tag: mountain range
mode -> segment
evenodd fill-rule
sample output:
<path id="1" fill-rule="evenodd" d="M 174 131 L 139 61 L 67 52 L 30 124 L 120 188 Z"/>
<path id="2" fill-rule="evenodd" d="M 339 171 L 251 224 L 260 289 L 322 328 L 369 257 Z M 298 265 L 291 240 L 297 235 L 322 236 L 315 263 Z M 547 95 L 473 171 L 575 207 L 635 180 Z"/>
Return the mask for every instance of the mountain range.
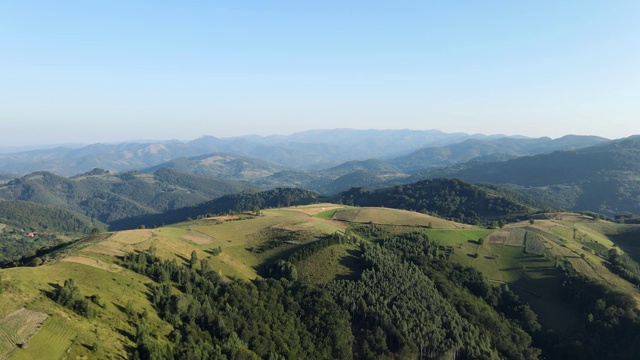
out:
<path id="1" fill-rule="evenodd" d="M 567 136 L 556 139 L 488 136 L 405 130 L 371 131 L 337 129 L 322 131 L 312 131 L 285 136 L 258 137 L 254 136 L 224 139 L 205 137 L 189 142 L 170 141 L 162 143 L 103 145 L 96 144 L 80 148 L 61 148 L 0 155 L 0 167 L 6 174 L 0 179 L 0 199 L 29 201 L 64 207 L 105 223 L 197 205 L 232 193 L 290 187 L 304 189 L 326 195 L 335 195 L 356 187 L 372 189 L 386 188 L 432 178 L 457 178 L 476 184 L 490 183 L 504 193 L 538 199 L 537 207 L 600 212 L 609 216 L 624 213 L 640 214 L 640 185 L 637 179 L 639 164 L 639 136 L 612 141 L 593 136 Z M 70 177 L 61 176 L 94 164 L 105 165 Z M 39 167 L 45 167 L 20 177 L 8 175 Z M 348 159 L 335 166 L 327 166 L 329 159 Z M 277 163 L 270 161 L 277 151 L 282 155 Z M 368 143 L 370 158 L 363 153 Z M 408 152 L 426 142 L 430 145 Z M 316 153 L 321 149 L 327 150 L 321 157 Z M 210 151 L 232 150 L 236 152 Z M 391 156 L 403 152 L 401 156 Z"/>
<path id="2" fill-rule="evenodd" d="M 219 138 L 208 136 L 186 142 L 174 140 L 170 141 L 112 144 L 94 144 L 82 147 L 61 147 L 0 154 L 0 173 L 24 175 L 36 171 L 47 171 L 64 176 L 71 176 L 98 168 L 119 172 L 152 167 L 181 158 L 193 158 L 208 154 L 225 153 L 262 160 L 290 169 L 313 170 L 333 167 L 348 161 L 376 158 L 390 160 L 425 148 L 442 147 L 473 139 L 481 142 L 476 147 L 492 147 L 491 141 L 503 139 L 504 135 L 472 135 L 460 133 L 448 134 L 433 130 L 427 131 L 405 130 L 367 130 L 336 129 L 309 131 L 286 136 Z M 521 140 L 531 144 L 522 151 L 502 149 L 507 145 L 493 146 L 494 150 L 477 152 L 485 155 L 506 152 L 517 155 L 530 154 L 536 150 L 542 152 L 551 140 L 547 138 L 535 139 L 526 139 L 519 137 L 507 137 L 515 143 Z M 589 146 L 602 139 L 591 137 L 573 137 L 571 141 L 557 140 L 554 149 Z M 473 154 L 471 149 L 467 155 L 459 154 L 461 150 L 449 150 L 453 155 L 451 163 L 468 160 Z M 428 159 L 422 159 L 425 168 L 444 163 L 442 155 L 436 163 Z M 400 158 L 397 164 L 405 164 L 414 160 Z M 519 146 L 508 145 L 515 148 Z"/>

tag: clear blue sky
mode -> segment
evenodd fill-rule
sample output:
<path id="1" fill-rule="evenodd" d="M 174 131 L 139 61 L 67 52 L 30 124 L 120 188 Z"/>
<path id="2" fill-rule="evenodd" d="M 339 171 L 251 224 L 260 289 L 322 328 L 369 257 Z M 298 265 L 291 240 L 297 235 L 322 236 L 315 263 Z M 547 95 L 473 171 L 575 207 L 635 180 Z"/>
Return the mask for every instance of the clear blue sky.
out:
<path id="1" fill-rule="evenodd" d="M 103 142 L 136 139 L 192 139 L 206 134 L 223 137 L 248 134 L 286 134 L 313 128 L 391 128 L 438 129 L 446 132 L 497 133 L 558 137 L 567 134 L 594 134 L 614 139 L 640 133 L 640 1 L 272 1 L 5 1 L 0 2 L 0 142 L 1 146 L 38 143 Z"/>

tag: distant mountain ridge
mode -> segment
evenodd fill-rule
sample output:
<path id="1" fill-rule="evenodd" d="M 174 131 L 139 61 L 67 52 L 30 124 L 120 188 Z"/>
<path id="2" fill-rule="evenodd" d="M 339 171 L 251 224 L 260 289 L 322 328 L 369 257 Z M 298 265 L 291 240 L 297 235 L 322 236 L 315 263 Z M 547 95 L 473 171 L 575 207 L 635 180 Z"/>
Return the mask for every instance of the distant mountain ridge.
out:
<path id="1" fill-rule="evenodd" d="M 600 144 L 609 140 L 593 136 L 580 136 L 570 135 L 555 139 L 546 137 L 534 139 L 501 138 L 497 139 L 469 139 L 459 143 L 438 147 L 426 147 L 407 155 L 388 160 L 390 163 L 405 171 L 409 172 L 436 166 L 449 166 L 460 163 L 476 160 L 487 162 L 505 160 L 514 157 L 547 153 L 559 150 L 565 150 L 583 148 Z"/>
<path id="2" fill-rule="evenodd" d="M 499 184 L 510 184 L 523 193 L 535 196 L 553 205 L 575 211 L 586 210 L 599 212 L 609 215 L 624 213 L 640 214 L 640 135 L 585 148 L 569 151 L 557 151 L 549 154 L 521 157 L 502 162 L 461 164 L 453 167 L 423 172 L 412 176 L 413 180 L 432 177 L 456 177 L 473 183 L 484 182 Z"/>
<path id="3" fill-rule="evenodd" d="M 230 153 L 240 156 L 250 157 L 270 162 L 283 167 L 298 169 L 316 169 L 332 167 L 348 161 L 376 158 L 393 158 L 429 146 L 442 146 L 459 142 L 469 139 L 495 139 L 505 136 L 457 133 L 449 134 L 434 130 L 421 131 L 415 130 L 371 130 L 333 129 L 331 130 L 313 130 L 285 136 L 249 136 L 230 138 L 220 138 L 208 136 L 185 142 L 174 140 L 143 143 L 93 144 L 79 148 L 73 147 L 60 147 L 11 153 L 0 154 L 0 172 L 23 175 L 36 171 L 48 171 L 59 175 L 70 176 L 88 171 L 94 168 L 101 168 L 118 172 L 151 167 L 180 157 L 189 158 L 214 153 Z"/>

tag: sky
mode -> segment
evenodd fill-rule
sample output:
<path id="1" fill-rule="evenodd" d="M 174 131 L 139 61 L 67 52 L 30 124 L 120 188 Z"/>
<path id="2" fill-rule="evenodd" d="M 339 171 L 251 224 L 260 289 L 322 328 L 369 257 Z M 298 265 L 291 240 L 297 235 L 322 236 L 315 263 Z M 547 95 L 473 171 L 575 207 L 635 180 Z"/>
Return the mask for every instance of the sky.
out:
<path id="1" fill-rule="evenodd" d="M 434 129 L 450 132 L 560 137 L 567 134 L 596 135 L 612 139 L 640 134 L 640 1 L 488 1 L 277 1 L 130 1 L 55 1 L 3 0 L 0 4 L 0 146 L 46 144 L 111 142 L 141 139 L 194 139 L 204 135 L 225 136 L 287 134 L 312 129 L 344 128 L 367 129 Z"/>

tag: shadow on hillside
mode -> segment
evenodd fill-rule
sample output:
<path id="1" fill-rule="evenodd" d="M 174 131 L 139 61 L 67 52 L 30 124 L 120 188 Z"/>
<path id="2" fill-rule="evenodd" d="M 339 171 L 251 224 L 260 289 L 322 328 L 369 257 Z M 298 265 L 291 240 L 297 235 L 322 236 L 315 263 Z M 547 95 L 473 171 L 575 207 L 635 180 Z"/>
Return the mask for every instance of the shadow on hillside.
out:
<path id="1" fill-rule="evenodd" d="M 336 276 L 336 280 L 355 280 L 359 279 L 361 274 L 364 270 L 365 264 L 361 257 L 362 252 L 359 250 L 353 249 L 349 249 L 346 251 L 348 255 L 342 258 L 339 263 L 346 267 L 350 270 L 350 274 L 342 274 Z"/>
<path id="2" fill-rule="evenodd" d="M 50 282 L 47 284 L 54 289 L 52 290 L 41 290 L 41 291 L 44 295 L 50 299 L 53 299 L 54 295 L 58 290 L 62 288 L 63 287 L 59 284 Z"/>
<path id="3" fill-rule="evenodd" d="M 275 249 L 275 253 L 266 257 L 260 264 L 253 267 L 259 275 L 265 278 L 269 277 L 267 272 L 270 265 L 274 263 L 278 260 L 286 260 L 296 252 L 302 248 L 306 244 L 295 246 L 285 244 L 280 246 Z M 261 254 L 265 254 L 273 250 L 267 250 Z"/>
<path id="4" fill-rule="evenodd" d="M 114 302 L 111 303 L 120 311 L 120 312 L 125 313 L 127 312 L 125 307 Z"/>
<path id="5" fill-rule="evenodd" d="M 116 332 L 117 332 L 121 335 L 126 338 L 131 342 L 134 343 L 136 342 L 135 335 L 123 329 L 117 328 L 116 327 Z"/>
<path id="6" fill-rule="evenodd" d="M 190 261 L 191 260 L 181 255 L 176 253 L 175 256 L 177 257 L 185 263 L 182 265 L 189 266 Z"/>
<path id="7" fill-rule="evenodd" d="M 579 324 L 579 320 L 582 315 L 562 299 L 560 293 L 560 284 L 562 280 L 561 271 L 553 268 L 539 269 L 528 271 L 533 275 L 535 272 L 535 278 L 527 276 L 521 277 L 518 281 L 508 283 L 510 289 L 516 293 L 522 300 L 529 304 L 538 315 L 540 323 L 546 328 L 550 328 L 563 333 L 571 333 Z"/>

